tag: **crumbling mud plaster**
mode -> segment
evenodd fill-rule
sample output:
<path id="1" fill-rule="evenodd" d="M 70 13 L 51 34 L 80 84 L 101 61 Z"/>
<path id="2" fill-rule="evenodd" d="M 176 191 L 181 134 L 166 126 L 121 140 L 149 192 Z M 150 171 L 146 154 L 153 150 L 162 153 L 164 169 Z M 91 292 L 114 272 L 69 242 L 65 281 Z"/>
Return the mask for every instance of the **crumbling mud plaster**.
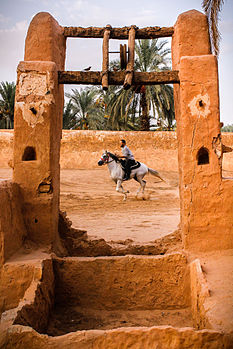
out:
<path id="1" fill-rule="evenodd" d="M 194 97 L 192 101 L 190 102 L 188 106 L 190 109 L 191 115 L 193 116 L 198 115 L 199 119 L 201 117 L 207 117 L 210 113 L 210 108 L 209 110 L 210 104 L 210 99 L 208 94 L 207 93 L 203 95 L 200 94 Z"/>
<path id="2" fill-rule="evenodd" d="M 32 96 L 37 96 L 39 100 L 37 101 L 33 101 L 26 103 L 23 101 L 16 102 L 15 108 L 20 110 L 24 119 L 30 127 L 34 128 L 37 123 L 44 123 L 45 121 L 43 115 L 45 113 L 46 109 L 50 104 L 55 103 L 54 97 L 51 93 L 54 89 L 53 81 L 50 77 L 48 72 L 44 74 L 37 73 L 29 74 L 24 73 L 20 74 L 19 79 L 19 95 L 23 97 Z M 40 97 L 44 96 L 40 101 Z"/>
<path id="3" fill-rule="evenodd" d="M 26 226 L 30 234 L 29 238 L 36 242 L 43 243 L 52 243 L 55 239 L 57 228 L 59 192 L 59 170 L 60 134 L 60 117 L 56 102 L 59 104 L 59 94 L 56 86 L 57 80 L 57 71 L 55 63 L 51 62 L 21 62 L 18 67 L 18 80 L 16 92 L 16 97 L 14 143 L 13 180 L 20 185 L 23 197 L 23 208 Z M 44 192 L 37 189 L 50 177 L 53 191 Z M 25 150 L 29 148 L 33 149 L 35 154 L 31 161 L 24 158 Z M 32 84 L 30 84 L 30 77 L 33 70 L 33 75 Z M 38 89 L 37 84 L 42 82 L 44 83 Z M 39 80 L 36 80 L 37 75 Z"/>

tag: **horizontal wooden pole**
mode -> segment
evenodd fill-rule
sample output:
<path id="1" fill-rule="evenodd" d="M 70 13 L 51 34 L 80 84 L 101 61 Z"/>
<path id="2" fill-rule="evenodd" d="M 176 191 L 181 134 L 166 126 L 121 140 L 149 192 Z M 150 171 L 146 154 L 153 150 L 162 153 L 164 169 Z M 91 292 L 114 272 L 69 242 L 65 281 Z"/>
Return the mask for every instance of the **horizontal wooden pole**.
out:
<path id="1" fill-rule="evenodd" d="M 134 72 L 132 84 L 135 85 L 145 85 L 166 84 L 170 84 L 179 83 L 179 71 L 163 71 L 161 72 Z M 58 71 L 58 80 L 60 84 L 76 84 L 97 85 L 101 85 L 102 77 L 102 73 L 97 71 L 90 71 L 86 72 L 80 71 Z M 122 71 L 117 72 L 108 72 L 108 79 L 109 85 L 124 85 L 125 73 L 126 72 Z"/>
<path id="2" fill-rule="evenodd" d="M 64 36 L 67 37 L 93 38 L 103 38 L 105 27 L 89 27 L 85 28 L 81 27 L 64 27 Z M 161 37 L 171 37 L 174 32 L 174 27 L 160 27 L 153 27 L 137 28 L 135 39 L 153 39 Z M 110 39 L 116 39 L 123 40 L 128 38 L 129 31 L 131 27 L 124 27 L 122 28 L 112 28 L 111 30 Z"/>

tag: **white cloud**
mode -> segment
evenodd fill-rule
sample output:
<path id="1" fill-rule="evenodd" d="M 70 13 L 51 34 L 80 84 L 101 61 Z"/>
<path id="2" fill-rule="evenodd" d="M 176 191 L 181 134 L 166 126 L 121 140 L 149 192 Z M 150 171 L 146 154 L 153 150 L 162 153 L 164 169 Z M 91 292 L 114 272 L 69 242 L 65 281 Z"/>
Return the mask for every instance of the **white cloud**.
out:
<path id="1" fill-rule="evenodd" d="M 0 58 L 0 65 L 2 68 L 1 70 L 0 81 L 16 81 L 16 72 L 17 66 L 20 60 L 23 60 L 24 54 L 24 44 L 28 25 L 26 20 L 17 22 L 14 26 L 8 29 L 4 29 L 0 30 L 1 53 Z"/>
<path id="2" fill-rule="evenodd" d="M 8 29 L 1 29 L 0 32 L 3 33 L 3 32 L 5 33 L 22 32 L 26 32 L 27 28 L 28 28 L 28 24 L 26 20 L 18 22 L 14 25 L 14 26 Z"/>
<path id="3" fill-rule="evenodd" d="M 225 21 L 220 21 L 219 28 L 220 28 L 220 32 L 224 32 L 223 31 L 227 34 L 229 33 L 232 34 L 233 28 L 233 21 L 231 20 L 223 20 Z"/>
<path id="4" fill-rule="evenodd" d="M 8 23 L 10 19 L 10 17 L 7 17 L 0 13 L 0 23 Z"/>

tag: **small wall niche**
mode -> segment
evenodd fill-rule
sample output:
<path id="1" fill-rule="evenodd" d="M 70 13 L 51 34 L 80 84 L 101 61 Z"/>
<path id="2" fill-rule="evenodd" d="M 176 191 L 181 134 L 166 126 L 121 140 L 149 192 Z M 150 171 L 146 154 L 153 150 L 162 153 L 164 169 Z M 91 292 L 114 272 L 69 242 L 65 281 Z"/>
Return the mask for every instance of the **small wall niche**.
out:
<path id="1" fill-rule="evenodd" d="M 34 147 L 28 146 L 27 146 L 24 151 L 22 158 L 22 161 L 32 161 L 36 160 L 36 152 Z"/>
<path id="2" fill-rule="evenodd" d="M 209 163 L 209 152 L 207 148 L 203 147 L 201 147 L 198 152 L 197 155 L 197 161 L 198 165 L 210 164 Z"/>

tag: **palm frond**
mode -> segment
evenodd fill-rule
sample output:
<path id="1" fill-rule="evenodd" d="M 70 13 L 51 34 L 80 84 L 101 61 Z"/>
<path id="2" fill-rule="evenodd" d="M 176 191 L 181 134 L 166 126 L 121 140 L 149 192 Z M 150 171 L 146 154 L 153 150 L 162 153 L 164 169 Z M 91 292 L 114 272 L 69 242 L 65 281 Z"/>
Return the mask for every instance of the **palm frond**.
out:
<path id="1" fill-rule="evenodd" d="M 224 4 L 224 0 L 203 0 L 202 3 L 202 8 L 203 8 L 208 19 L 210 35 L 212 49 L 215 55 L 218 56 L 219 54 L 219 45 L 221 37 L 221 35 L 218 28 L 219 17 L 219 13 L 221 12 L 223 4 Z"/>
<path id="2" fill-rule="evenodd" d="M 5 128 L 13 128 L 14 120 L 14 111 L 15 91 L 16 87 L 14 82 L 11 83 L 7 82 L 1 82 L 0 85 L 0 119 L 2 119 L 3 120 L 5 124 Z"/>

